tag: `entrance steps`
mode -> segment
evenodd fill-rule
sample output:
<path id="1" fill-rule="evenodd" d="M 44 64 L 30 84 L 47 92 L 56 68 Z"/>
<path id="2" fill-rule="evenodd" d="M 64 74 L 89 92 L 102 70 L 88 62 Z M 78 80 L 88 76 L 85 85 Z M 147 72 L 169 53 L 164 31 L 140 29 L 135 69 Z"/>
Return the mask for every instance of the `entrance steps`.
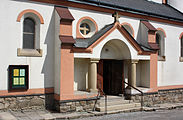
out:
<path id="1" fill-rule="evenodd" d="M 115 111 L 128 111 L 139 110 L 141 109 L 141 105 L 140 103 L 136 103 L 131 100 L 125 100 L 124 97 L 116 96 L 107 96 L 107 110 L 108 112 L 112 111 L 110 112 Z M 103 97 L 98 101 L 99 103 L 97 107 L 96 105 L 96 111 L 103 112 L 105 112 L 105 97 Z"/>

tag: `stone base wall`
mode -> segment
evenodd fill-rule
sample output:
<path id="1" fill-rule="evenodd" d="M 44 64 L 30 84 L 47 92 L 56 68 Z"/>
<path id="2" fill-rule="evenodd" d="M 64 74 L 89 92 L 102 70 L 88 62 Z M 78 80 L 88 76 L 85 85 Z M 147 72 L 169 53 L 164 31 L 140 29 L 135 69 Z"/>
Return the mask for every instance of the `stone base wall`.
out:
<path id="1" fill-rule="evenodd" d="M 38 109 L 53 108 L 53 95 L 51 94 L 47 95 L 41 95 L 27 96 L 23 96 L 19 97 L 21 96 L 7 97 L 0 97 L 0 110 L 6 111 L 7 110 L 17 110 Z"/>
<path id="2" fill-rule="evenodd" d="M 143 98 L 144 104 L 144 106 L 150 106 L 148 107 L 155 105 L 155 104 L 170 103 L 179 103 L 183 102 L 183 89 L 177 89 L 173 90 L 161 90 L 156 93 L 148 93 L 144 94 Z M 141 102 L 141 95 L 139 94 L 135 94 L 137 95 L 133 95 L 132 94 L 131 99 L 136 102 Z"/>
<path id="3" fill-rule="evenodd" d="M 91 111 L 93 110 L 94 106 L 95 105 L 99 103 L 96 103 L 96 99 L 88 99 L 86 100 L 81 100 L 65 101 L 56 101 L 55 99 L 55 106 L 56 110 L 60 112 L 61 113 L 76 112 Z"/>

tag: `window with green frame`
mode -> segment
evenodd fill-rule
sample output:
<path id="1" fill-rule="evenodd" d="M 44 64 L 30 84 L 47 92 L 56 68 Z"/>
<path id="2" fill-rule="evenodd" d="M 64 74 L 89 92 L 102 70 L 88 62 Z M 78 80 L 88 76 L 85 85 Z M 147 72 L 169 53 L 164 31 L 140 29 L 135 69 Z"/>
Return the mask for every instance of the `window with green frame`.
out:
<path id="1" fill-rule="evenodd" d="M 28 70 L 28 65 L 10 65 L 9 68 L 9 90 L 24 89 L 28 89 L 28 73 L 29 75 Z"/>

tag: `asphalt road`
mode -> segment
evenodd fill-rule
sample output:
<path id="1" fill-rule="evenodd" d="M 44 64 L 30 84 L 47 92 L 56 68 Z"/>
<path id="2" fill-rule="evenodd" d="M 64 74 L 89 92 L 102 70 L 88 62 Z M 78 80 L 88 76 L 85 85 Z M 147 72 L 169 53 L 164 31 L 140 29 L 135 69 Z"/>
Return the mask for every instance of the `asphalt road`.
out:
<path id="1" fill-rule="evenodd" d="M 167 110 L 162 110 L 147 112 L 140 112 L 126 113 L 122 113 L 109 115 L 93 117 L 77 119 L 78 120 L 183 120 L 183 108 L 177 108 L 179 109 Z"/>

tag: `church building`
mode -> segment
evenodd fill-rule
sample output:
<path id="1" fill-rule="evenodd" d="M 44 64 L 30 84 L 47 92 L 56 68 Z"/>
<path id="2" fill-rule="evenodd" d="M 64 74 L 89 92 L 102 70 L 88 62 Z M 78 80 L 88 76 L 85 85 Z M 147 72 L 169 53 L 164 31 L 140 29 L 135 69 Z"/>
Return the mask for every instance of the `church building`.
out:
<path id="1" fill-rule="evenodd" d="M 61 112 L 66 112 L 94 110 L 103 95 L 123 97 L 125 99 L 129 99 L 135 102 L 139 102 L 143 100 L 143 106 L 149 106 L 166 102 L 183 102 L 183 76 L 182 72 L 183 66 L 183 0 L 1 0 L 0 9 L 1 20 L 0 35 L 1 42 L 0 49 L 1 53 L 0 72 L 0 110 L 15 109 L 42 108 L 55 109 Z"/>

